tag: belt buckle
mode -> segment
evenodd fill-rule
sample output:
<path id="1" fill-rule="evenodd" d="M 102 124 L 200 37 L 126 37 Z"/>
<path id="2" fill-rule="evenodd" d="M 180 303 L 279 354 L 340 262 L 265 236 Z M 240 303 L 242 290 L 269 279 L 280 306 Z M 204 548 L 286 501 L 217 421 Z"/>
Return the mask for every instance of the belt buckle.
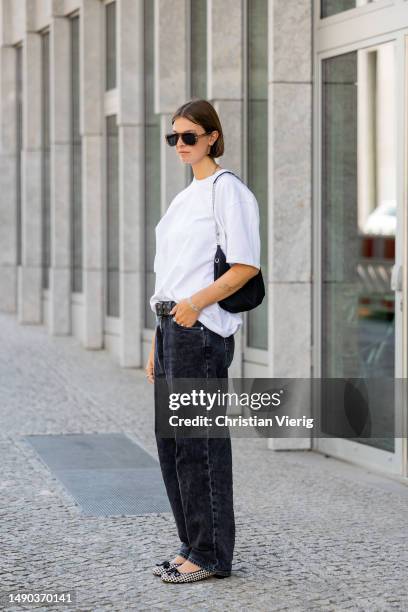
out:
<path id="1" fill-rule="evenodd" d="M 172 302 L 170 301 L 161 301 L 163 302 L 158 302 L 156 305 L 156 312 L 158 316 L 168 316 L 172 307 Z"/>
<path id="2" fill-rule="evenodd" d="M 158 316 L 163 316 L 168 313 L 166 313 L 166 303 L 164 302 L 159 302 L 157 305 L 157 312 Z"/>

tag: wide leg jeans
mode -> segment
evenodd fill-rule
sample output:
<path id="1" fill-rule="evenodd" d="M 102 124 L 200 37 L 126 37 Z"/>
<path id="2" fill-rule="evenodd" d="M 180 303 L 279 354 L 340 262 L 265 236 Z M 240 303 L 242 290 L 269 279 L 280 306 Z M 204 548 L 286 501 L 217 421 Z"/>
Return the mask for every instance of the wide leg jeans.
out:
<path id="1" fill-rule="evenodd" d="M 181 544 L 179 554 L 196 564 L 221 576 L 230 576 L 235 540 L 235 525 L 233 505 L 233 489 L 231 439 L 227 437 L 160 437 L 156 428 L 156 440 L 162 474 Z M 180 326 L 171 316 L 157 316 L 154 362 L 155 381 L 161 378 L 169 382 L 176 378 L 228 378 L 228 368 L 232 362 L 235 344 L 233 335 L 225 338 L 209 329 L 198 320 L 191 328 Z M 155 382 L 155 410 L 161 409 L 157 402 L 162 401 Z"/>

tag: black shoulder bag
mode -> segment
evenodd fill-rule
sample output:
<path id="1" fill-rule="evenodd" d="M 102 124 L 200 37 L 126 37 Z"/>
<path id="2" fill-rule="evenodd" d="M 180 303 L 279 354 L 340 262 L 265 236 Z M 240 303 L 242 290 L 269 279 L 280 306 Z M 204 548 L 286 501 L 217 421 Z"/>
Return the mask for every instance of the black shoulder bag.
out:
<path id="1" fill-rule="evenodd" d="M 262 303 L 265 293 L 265 288 L 261 270 L 260 268 L 256 276 L 252 277 L 247 283 L 234 293 L 226 298 L 218 302 L 221 307 L 228 312 L 237 313 L 252 310 Z M 230 269 L 231 266 L 226 262 L 226 257 L 220 245 L 219 232 L 214 210 L 215 204 L 215 184 L 222 174 L 230 173 L 239 180 L 242 180 L 232 172 L 228 171 L 224 171 L 215 178 L 212 187 L 212 207 L 216 230 L 216 237 L 217 247 L 214 259 L 214 281 Z"/>

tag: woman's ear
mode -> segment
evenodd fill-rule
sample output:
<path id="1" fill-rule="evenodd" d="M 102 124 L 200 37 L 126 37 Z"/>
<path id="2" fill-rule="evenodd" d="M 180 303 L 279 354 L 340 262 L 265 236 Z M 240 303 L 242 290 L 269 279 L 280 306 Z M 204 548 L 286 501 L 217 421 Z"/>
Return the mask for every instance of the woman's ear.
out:
<path id="1" fill-rule="evenodd" d="M 217 141 L 219 134 L 220 133 L 216 130 L 214 130 L 211 134 L 211 138 L 209 143 L 211 146 Z"/>

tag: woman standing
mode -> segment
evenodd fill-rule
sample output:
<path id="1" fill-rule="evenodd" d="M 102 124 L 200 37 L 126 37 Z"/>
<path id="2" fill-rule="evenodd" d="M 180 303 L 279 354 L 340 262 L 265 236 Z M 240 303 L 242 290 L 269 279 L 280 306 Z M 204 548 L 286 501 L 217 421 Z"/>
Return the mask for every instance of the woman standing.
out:
<path id="1" fill-rule="evenodd" d="M 146 368 L 146 376 L 151 383 L 160 378 L 167 380 L 182 378 L 227 378 L 234 351 L 234 335 L 242 323 L 241 315 L 223 310 L 217 302 L 231 295 L 257 274 L 260 266 L 259 210 L 254 194 L 236 177 L 229 173 L 217 180 L 214 213 L 212 207 L 212 183 L 223 170 L 214 160 L 224 153 L 223 133 L 219 118 L 213 106 L 207 100 L 193 100 L 178 108 L 172 119 L 173 132 L 166 136 L 167 144 L 175 147 L 181 161 L 192 166 L 194 177 L 191 183 L 175 197 L 156 227 L 155 290 L 149 304 L 156 315 L 156 328 Z M 231 438 L 161 438 L 156 428 L 156 437 L 161 470 L 181 543 L 179 553 L 172 559 L 157 564 L 152 572 L 166 582 L 192 582 L 212 576 L 230 577 L 235 539 L 231 445 Z M 214 256 L 216 249 L 215 221 L 221 229 L 221 246 L 231 268 L 214 282 Z M 155 385 L 156 410 L 159 400 Z"/>

